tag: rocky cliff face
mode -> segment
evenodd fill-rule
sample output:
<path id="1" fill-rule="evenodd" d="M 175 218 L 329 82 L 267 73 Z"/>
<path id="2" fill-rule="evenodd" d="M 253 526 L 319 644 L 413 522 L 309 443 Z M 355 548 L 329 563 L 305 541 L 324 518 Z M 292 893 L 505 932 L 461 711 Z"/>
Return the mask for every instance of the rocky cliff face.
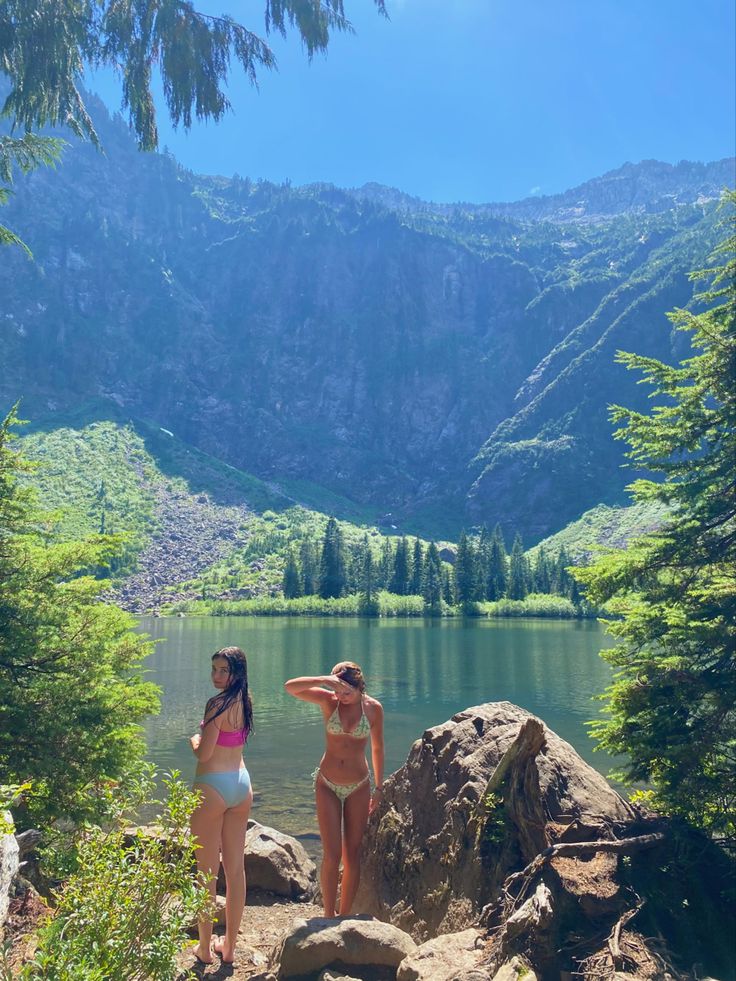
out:
<path id="1" fill-rule="evenodd" d="M 618 347 L 670 358 L 679 351 L 663 313 L 691 298 L 686 272 L 702 262 L 714 240 L 714 200 L 723 168 L 671 168 L 659 183 L 653 164 L 629 169 L 635 191 L 601 192 L 589 205 L 600 213 L 605 196 L 608 218 L 574 224 L 532 220 L 526 205 L 501 217 L 494 210 L 407 211 L 330 187 L 294 189 L 243 180 L 203 179 L 182 170 L 169 157 L 139 155 L 121 124 L 99 118 L 106 155 L 73 143 L 58 171 L 39 171 L 19 183 L 3 219 L 32 246 L 33 263 L 17 250 L 4 250 L 0 270 L 2 350 L 0 396 L 6 404 L 23 395 L 25 414 L 38 417 L 93 400 L 111 400 L 125 411 L 161 426 L 232 464 L 267 477 L 300 476 L 395 515 L 392 520 L 431 534 L 452 535 L 466 522 L 500 522 L 523 531 L 529 544 L 601 500 L 616 501 L 628 479 L 618 471 L 622 450 L 610 439 L 607 402 L 641 403 L 642 394 L 611 359 Z M 678 205 L 654 215 L 619 207 L 616 200 L 669 202 L 674 186 Z"/>

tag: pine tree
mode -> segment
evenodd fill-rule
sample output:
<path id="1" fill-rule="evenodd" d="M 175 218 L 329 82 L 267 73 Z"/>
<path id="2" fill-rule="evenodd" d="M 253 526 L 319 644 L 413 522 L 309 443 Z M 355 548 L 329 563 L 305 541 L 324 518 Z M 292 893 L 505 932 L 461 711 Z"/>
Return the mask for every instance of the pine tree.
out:
<path id="1" fill-rule="evenodd" d="M 412 570 L 409 588 L 409 593 L 413 595 L 420 595 L 422 590 L 423 573 L 424 565 L 424 552 L 421 541 L 417 537 L 414 544 L 412 560 Z"/>
<path id="2" fill-rule="evenodd" d="M 454 606 L 457 601 L 454 586 L 454 575 L 450 570 L 445 563 L 442 563 L 442 594 L 444 602 L 449 606 Z"/>
<path id="3" fill-rule="evenodd" d="M 491 554 L 491 545 L 492 539 L 485 524 L 481 527 L 481 532 L 478 543 L 476 562 L 476 599 L 483 600 L 487 599 L 487 591 L 490 568 Z"/>
<path id="4" fill-rule="evenodd" d="M 543 546 L 540 546 L 537 552 L 533 573 L 533 592 L 547 594 L 552 593 L 552 578 L 549 560 Z"/>
<path id="5" fill-rule="evenodd" d="M 574 580 L 569 570 L 571 563 L 568 553 L 564 545 L 561 545 L 554 566 L 551 579 L 554 592 L 561 596 L 569 597 L 571 592 Z"/>
<path id="6" fill-rule="evenodd" d="M 14 408 L 0 427 L 0 594 L 3 603 L 0 618 L 0 770 L 3 782 L 19 784 L 31 780 L 33 792 L 27 803 L 29 820 L 43 822 L 57 817 L 96 818 L 105 806 L 105 793 L 92 797 L 87 788 L 120 779 L 140 760 L 145 749 L 140 723 L 159 706 L 155 687 L 143 680 L 140 665 L 151 646 L 133 630 L 134 620 L 115 606 L 98 602 L 102 584 L 87 571 L 105 566 L 121 542 L 109 536 L 97 536 L 85 541 L 50 542 L 47 534 L 50 519 L 39 510 L 34 491 L 25 482 L 33 467 L 12 447 L 17 416 Z"/>
<path id="7" fill-rule="evenodd" d="M 366 533 L 362 543 L 359 559 L 359 564 L 361 571 L 360 576 L 358 610 L 360 615 L 373 617 L 378 616 L 380 611 L 378 602 L 375 596 L 374 569 L 373 558 L 369 540 Z"/>
<path id="8" fill-rule="evenodd" d="M 22 138 L 0 135 L 0 205 L 5 204 L 11 193 L 15 166 L 25 175 L 40 166 L 53 166 L 60 158 L 65 145 L 63 140 L 52 137 L 41 137 L 27 131 Z M 30 249 L 9 229 L 0 224 L 0 245 L 19 245 L 31 256 Z M 0 36 L 2 36 L 3 17 L 0 12 Z M 2 42 L 0 42 L 0 63 L 2 63 Z"/>
<path id="9" fill-rule="evenodd" d="M 407 595 L 409 584 L 409 551 L 407 538 L 404 536 L 398 541 L 394 557 L 394 567 L 389 589 L 393 593 L 400 595 Z"/>
<path id="10" fill-rule="evenodd" d="M 490 551 L 486 584 L 486 599 L 493 601 L 498 600 L 506 596 L 508 572 L 508 558 L 502 532 L 498 523 L 494 529 L 490 545 Z"/>
<path id="11" fill-rule="evenodd" d="M 429 546 L 424 564 L 423 576 L 421 586 L 425 615 L 438 616 L 442 615 L 443 601 L 442 593 L 443 587 L 442 565 L 436 544 L 432 542 Z"/>
<path id="12" fill-rule="evenodd" d="M 715 252 L 720 265 L 692 277 L 710 279 L 710 288 L 699 296 L 702 312 L 678 310 L 669 316 L 677 329 L 690 332 L 694 355 L 675 368 L 651 358 L 622 353 L 619 362 L 643 375 L 657 401 L 648 415 L 615 405 L 612 412 L 617 438 L 629 442 L 632 466 L 662 475 L 660 480 L 638 479 L 631 487 L 635 501 L 664 503 L 671 515 L 661 528 L 575 572 L 593 603 L 604 604 L 614 617 L 607 625 L 619 644 L 603 654 L 615 669 L 614 681 L 605 694 L 608 718 L 595 726 L 594 735 L 608 752 L 624 755 L 623 774 L 628 781 L 649 783 L 657 807 L 678 815 L 734 844 L 736 835 L 736 503 L 736 233 Z M 733 227 L 736 193 L 726 195 Z"/>
<path id="13" fill-rule="evenodd" d="M 459 540 L 454 572 L 456 598 L 464 613 L 469 613 L 473 611 L 477 593 L 477 574 L 475 548 L 463 529 Z"/>
<path id="14" fill-rule="evenodd" d="M 513 543 L 510 561 L 507 594 L 508 598 L 514 600 L 523 600 L 528 592 L 528 565 L 524 552 L 521 536 L 517 533 Z"/>
<path id="15" fill-rule="evenodd" d="M 317 594 L 319 586 L 318 565 L 316 552 L 314 544 L 310 538 L 305 538 L 300 545 L 299 563 L 301 575 L 301 588 L 303 596 Z"/>
<path id="16" fill-rule="evenodd" d="M 390 539 L 385 536 L 383 542 L 377 577 L 379 588 L 388 590 L 390 586 L 394 569 L 394 564 L 393 551 Z"/>
<path id="17" fill-rule="evenodd" d="M 68 126 L 75 136 L 100 144 L 79 82 L 86 66 L 112 68 L 123 79 L 122 104 L 129 114 L 129 123 L 142 149 L 154 150 L 159 143 L 152 83 L 155 73 L 161 76 L 163 94 L 172 124 L 189 130 L 193 118 L 219 121 L 231 107 L 226 94 L 232 65 L 238 62 L 247 79 L 255 86 L 259 71 L 276 67 L 275 57 L 265 40 L 229 16 L 215 17 L 197 10 L 194 3 L 121 3 L 110 0 L 46 0 L 42 2 L 13 1 L 0 4 L 0 66 L 11 88 L 2 108 L 13 130 L 24 131 L 23 137 L 0 136 L 0 206 L 8 199 L 15 167 L 25 174 L 40 165 L 53 165 L 59 158 L 65 141 L 32 132 L 46 126 Z M 285 36 L 289 27 L 296 30 L 309 56 L 327 49 L 332 32 L 351 29 L 344 15 L 344 0 L 296 3 L 292 0 L 266 0 L 265 34 L 275 31 Z M 12 231 L 0 224 L 0 244 L 25 245 Z M 381 13 L 385 14 L 385 0 L 373 0 Z"/>
<path id="18" fill-rule="evenodd" d="M 326 526 L 320 563 L 319 594 L 322 598 L 335 598 L 343 595 L 346 582 L 343 541 L 339 527 L 334 517 L 330 517 Z"/>
<path id="19" fill-rule="evenodd" d="M 302 595 L 301 574 L 292 547 L 290 547 L 288 552 L 282 580 L 282 588 L 283 594 L 286 599 L 291 599 L 296 598 Z"/>
<path id="20" fill-rule="evenodd" d="M 51 2 L 16 2 L 0 4 L 0 63 L 12 86 L 3 110 L 19 130 L 28 131 L 45 126 L 68 125 L 76 135 L 99 142 L 78 81 L 86 65 L 114 69 L 123 80 L 122 105 L 129 113 L 130 124 L 143 149 L 155 149 L 158 142 L 153 84 L 154 70 L 161 75 L 161 88 L 173 125 L 189 129 L 193 118 L 218 121 L 231 108 L 225 92 L 233 64 L 238 63 L 247 79 L 254 85 L 261 70 L 275 68 L 275 56 L 264 39 L 229 17 L 215 17 L 197 10 L 193 3 L 115 3 L 111 0 L 55 0 Z M 327 49 L 332 31 L 349 30 L 342 0 L 296 3 L 292 0 L 266 0 L 265 31 L 285 35 L 289 27 L 296 30 L 310 58 Z M 379 11 L 385 13 L 384 0 L 374 0 Z"/>

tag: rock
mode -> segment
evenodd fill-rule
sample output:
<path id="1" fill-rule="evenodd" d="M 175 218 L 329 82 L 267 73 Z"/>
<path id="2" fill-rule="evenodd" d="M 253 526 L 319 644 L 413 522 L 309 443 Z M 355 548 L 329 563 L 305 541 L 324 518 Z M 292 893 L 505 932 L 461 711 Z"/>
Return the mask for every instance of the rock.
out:
<path id="1" fill-rule="evenodd" d="M 254 821 L 249 821 L 245 847 L 248 888 L 261 889 L 293 899 L 311 896 L 314 892 L 316 880 L 316 868 L 306 851 L 297 839 Z"/>
<path id="2" fill-rule="evenodd" d="M 341 971 L 331 970 L 325 970 L 319 974 L 318 981 L 360 981 L 362 980 L 346 974 Z"/>
<path id="3" fill-rule="evenodd" d="M 551 924 L 554 914 L 551 892 L 544 883 L 540 883 L 535 892 L 522 906 L 507 919 L 505 929 L 509 938 L 513 938 L 529 931 L 537 931 L 545 929 Z"/>
<path id="4" fill-rule="evenodd" d="M 309 920 L 295 920 L 291 931 L 273 952 L 269 964 L 270 969 L 280 979 L 296 977 L 316 972 L 328 966 L 397 967 L 404 958 L 416 950 L 416 945 L 410 936 L 397 928 L 369 917 L 359 916 L 345 919 L 314 918 Z"/>
<path id="5" fill-rule="evenodd" d="M 514 956 L 511 960 L 507 961 L 493 976 L 492 981 L 519 981 L 523 978 L 526 981 L 537 981 L 537 976 L 521 958 Z"/>
<path id="6" fill-rule="evenodd" d="M 455 934 L 446 934 L 428 941 L 420 946 L 402 961 L 397 972 L 397 981 L 455 981 L 459 972 L 470 972 L 479 967 L 482 956 L 481 943 L 483 935 L 479 930 L 472 928 Z"/>
<path id="7" fill-rule="evenodd" d="M 507 874 L 524 866 L 547 844 L 545 820 L 557 821 L 562 825 L 584 817 L 586 825 L 622 825 L 633 820 L 637 813 L 573 748 L 526 711 L 505 701 L 470 707 L 443 724 L 427 730 L 412 747 L 405 765 L 385 781 L 382 803 L 370 819 L 364 843 L 363 876 L 354 908 L 396 924 L 421 942 L 440 933 L 456 932 L 473 924 L 484 906 L 494 901 Z"/>
<path id="8" fill-rule="evenodd" d="M 19 867 L 19 847 L 14 834 L 11 831 L 0 835 L 0 929 L 4 925 L 8 912 L 11 885 Z M 12 817 L 8 811 L 0 811 L 0 819 L 7 827 L 12 828 Z"/>

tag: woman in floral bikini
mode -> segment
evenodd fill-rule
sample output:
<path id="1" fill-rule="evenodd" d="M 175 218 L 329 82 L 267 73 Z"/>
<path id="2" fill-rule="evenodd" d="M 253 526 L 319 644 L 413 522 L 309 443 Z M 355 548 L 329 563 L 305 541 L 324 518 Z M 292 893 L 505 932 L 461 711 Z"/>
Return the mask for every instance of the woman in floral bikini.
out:
<path id="1" fill-rule="evenodd" d="M 314 775 L 317 815 L 323 851 L 320 879 L 325 915 L 333 918 L 337 912 L 337 895 L 340 861 L 342 857 L 343 869 L 339 915 L 348 915 L 356 894 L 360 878 L 360 846 L 369 815 L 378 803 L 382 789 L 384 757 L 383 728 L 383 710 L 380 702 L 365 693 L 366 686 L 360 667 L 351 661 L 337 663 L 328 676 L 294 678 L 285 683 L 285 690 L 296 698 L 319 705 L 324 718 L 326 743 L 325 752 Z M 366 748 L 370 737 L 375 789 L 371 790 Z"/>

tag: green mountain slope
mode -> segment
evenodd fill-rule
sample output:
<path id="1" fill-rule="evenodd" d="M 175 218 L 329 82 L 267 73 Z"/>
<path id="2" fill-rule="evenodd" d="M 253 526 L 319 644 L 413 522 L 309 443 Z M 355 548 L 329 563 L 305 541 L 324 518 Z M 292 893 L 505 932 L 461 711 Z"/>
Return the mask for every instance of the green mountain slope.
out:
<path id="1" fill-rule="evenodd" d="M 73 143 L 57 171 L 38 171 L 19 183 L 5 219 L 35 251 L 33 263 L 18 250 L 5 250 L 0 275 L 2 293 L 0 399 L 6 406 L 22 396 L 26 416 L 63 419 L 81 406 L 115 406 L 121 417 L 149 420 L 153 432 L 168 430 L 193 449 L 296 497 L 316 495 L 325 511 L 348 506 L 361 521 L 375 518 L 430 537 L 456 537 L 463 525 L 500 522 L 532 544 L 599 502 L 619 503 L 629 476 L 620 472 L 621 447 L 611 439 L 606 407 L 611 400 L 639 406 L 644 394 L 612 361 L 619 346 L 670 359 L 681 352 L 663 314 L 692 298 L 687 272 L 704 261 L 715 235 L 715 201 L 730 164 L 630 165 L 529 212 L 530 205 L 443 209 L 376 193 L 347 192 L 323 185 L 299 189 L 240 179 L 202 178 L 180 169 L 170 157 L 139 154 L 123 125 L 98 110 L 97 123 L 107 154 Z"/>
<path id="2" fill-rule="evenodd" d="M 585 564 L 599 547 L 623 548 L 631 539 L 657 529 L 666 519 L 668 511 L 658 505 L 646 504 L 635 504 L 626 506 L 614 506 L 600 505 L 586 512 L 557 533 L 545 539 L 527 553 L 531 561 L 535 560 L 538 551 L 542 548 L 549 554 L 555 554 L 563 546 L 572 563 Z"/>
<path id="3" fill-rule="evenodd" d="M 37 425 L 20 440 L 23 453 L 39 465 L 30 478 L 45 506 L 55 514 L 49 533 L 58 538 L 76 538 L 103 532 L 122 534 L 126 542 L 113 570 L 112 599 L 137 613 L 158 608 L 199 609 L 198 599 L 225 609 L 234 602 L 258 601 L 258 609 L 267 612 L 270 596 L 279 607 L 285 565 L 290 551 L 298 557 L 308 542 L 317 563 L 328 519 L 326 511 L 340 516 L 339 525 L 348 564 L 359 562 L 364 541 L 369 541 L 377 578 L 387 546 L 394 552 L 402 529 L 378 529 L 368 515 L 357 514 L 355 507 L 315 485 L 291 487 L 298 495 L 237 470 L 185 444 L 172 433 L 138 420 L 122 419 L 113 406 L 94 405 L 82 409 L 56 430 Z M 539 545 L 553 558 L 563 546 L 572 560 L 585 562 L 597 545 L 623 545 L 629 538 L 659 525 L 664 512 L 639 505 L 622 508 L 600 505 Z M 422 613 L 421 602 L 381 594 L 384 613 Z M 334 612 L 356 612 L 356 599 L 336 602 Z M 307 598 L 305 610 L 325 612 L 320 605 Z M 534 566 L 538 549 L 531 549 L 526 556 Z M 450 546 L 443 555 L 451 560 L 457 548 Z"/>
<path id="4" fill-rule="evenodd" d="M 52 512 L 51 535 L 65 540 L 104 532 L 122 534 L 126 544 L 113 570 L 116 580 L 114 598 L 133 610 L 151 609 L 179 598 L 196 598 L 206 591 L 210 598 L 245 594 L 255 596 L 280 592 L 286 549 L 309 537 L 316 545 L 323 536 L 328 517 L 313 505 L 329 505 L 330 513 L 346 518 L 364 518 L 365 526 L 340 519 L 343 538 L 349 549 L 368 533 L 378 555 L 383 537 L 352 504 L 315 485 L 290 487 L 298 496 L 240 471 L 182 442 L 173 433 L 138 420 L 123 420 L 113 406 L 95 404 L 65 419 L 65 424 L 54 430 L 38 424 L 20 438 L 21 451 L 38 465 L 28 480 L 37 488 L 42 504 Z"/>

